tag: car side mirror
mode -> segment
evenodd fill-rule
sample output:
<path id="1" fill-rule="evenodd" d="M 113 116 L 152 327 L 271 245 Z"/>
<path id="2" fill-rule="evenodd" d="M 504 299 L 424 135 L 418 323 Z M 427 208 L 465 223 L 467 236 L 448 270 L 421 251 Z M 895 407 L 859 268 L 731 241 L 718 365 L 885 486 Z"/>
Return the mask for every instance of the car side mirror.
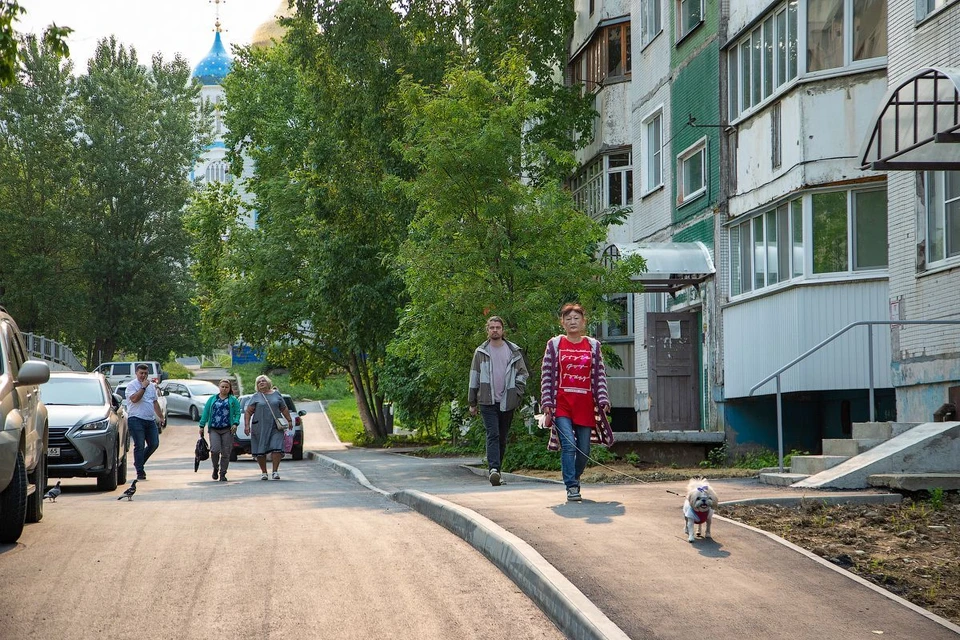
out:
<path id="1" fill-rule="evenodd" d="M 170 392 L 169 389 L 161 389 L 159 393 L 163 396 L 169 396 Z"/>
<path id="2" fill-rule="evenodd" d="M 122 405 L 122 400 L 119 394 L 114 393 L 112 396 L 112 404 L 115 411 L 119 411 Z"/>
<path id="3" fill-rule="evenodd" d="M 308 413 L 304 410 L 298 410 L 297 413 L 297 415 L 301 416 L 301 417 L 306 415 Z"/>

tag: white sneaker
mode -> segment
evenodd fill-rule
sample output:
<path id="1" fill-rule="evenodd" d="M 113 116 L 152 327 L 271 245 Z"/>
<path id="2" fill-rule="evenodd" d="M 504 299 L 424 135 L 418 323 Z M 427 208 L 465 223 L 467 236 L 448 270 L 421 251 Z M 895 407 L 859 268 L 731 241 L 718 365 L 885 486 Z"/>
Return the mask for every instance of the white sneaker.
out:
<path id="1" fill-rule="evenodd" d="M 279 480 L 280 478 L 279 472 L 275 471 L 273 472 L 272 473 L 272 479 L 275 480 Z M 266 479 L 266 474 L 264 474 L 264 479 Z"/>
<path id="2" fill-rule="evenodd" d="M 261 480 L 264 481 L 268 480 L 268 474 L 265 472 L 261 474 Z"/>

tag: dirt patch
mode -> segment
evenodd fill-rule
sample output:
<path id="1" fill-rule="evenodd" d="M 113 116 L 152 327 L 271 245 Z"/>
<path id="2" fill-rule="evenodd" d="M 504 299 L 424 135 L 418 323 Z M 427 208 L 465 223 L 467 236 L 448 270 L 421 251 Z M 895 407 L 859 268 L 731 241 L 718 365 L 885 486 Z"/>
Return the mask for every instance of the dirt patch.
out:
<path id="1" fill-rule="evenodd" d="M 812 499 L 796 507 L 783 507 L 771 505 L 734 505 L 720 508 L 718 514 L 777 535 L 903 598 L 956 624 L 960 624 L 960 493 L 946 493 L 938 498 L 922 493 L 906 497 L 898 505 L 843 505 L 829 506 Z M 604 467 L 589 467 L 580 480 L 584 483 L 624 483 L 686 480 L 702 474 L 714 479 L 756 476 L 757 471 L 744 469 L 693 469 L 656 467 L 640 469 L 626 463 L 612 463 Z M 559 471 L 515 470 L 519 474 L 560 480 Z"/>
<path id="2" fill-rule="evenodd" d="M 906 497 L 899 505 L 848 505 L 828 506 L 813 500 L 796 507 L 783 507 L 768 505 L 735 505 L 721 508 L 719 514 L 775 534 L 905 599 L 955 623 L 960 624 L 960 496 L 954 493 L 943 496 L 942 504 L 925 496 Z"/>

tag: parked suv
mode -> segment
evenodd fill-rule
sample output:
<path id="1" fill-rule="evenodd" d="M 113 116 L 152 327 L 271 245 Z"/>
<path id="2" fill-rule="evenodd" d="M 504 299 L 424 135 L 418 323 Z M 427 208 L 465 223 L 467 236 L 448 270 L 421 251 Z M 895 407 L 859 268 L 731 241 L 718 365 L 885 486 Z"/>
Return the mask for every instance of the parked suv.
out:
<path id="1" fill-rule="evenodd" d="M 141 364 L 147 365 L 148 369 L 148 377 L 152 382 L 157 383 L 167 378 L 166 372 L 162 371 L 160 363 L 156 361 L 126 361 L 122 362 L 110 362 L 102 363 L 95 368 L 94 372 L 103 374 L 113 390 L 121 383 L 130 381 L 136 377 L 135 371 L 137 366 Z"/>
<path id="2" fill-rule="evenodd" d="M 29 358 L 22 335 L 12 317 L 0 306 L 0 543 L 13 543 L 19 539 L 25 522 L 39 522 L 43 515 L 43 495 L 47 487 L 46 458 L 48 435 L 47 411 L 40 398 L 40 385 L 49 379 L 50 371 L 47 363 Z"/>

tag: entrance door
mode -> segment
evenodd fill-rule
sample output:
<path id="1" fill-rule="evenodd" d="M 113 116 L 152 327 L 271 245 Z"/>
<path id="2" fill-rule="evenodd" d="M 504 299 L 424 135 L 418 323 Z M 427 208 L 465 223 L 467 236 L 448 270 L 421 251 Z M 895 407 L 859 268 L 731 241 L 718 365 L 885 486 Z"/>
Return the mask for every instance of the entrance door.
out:
<path id="1" fill-rule="evenodd" d="M 650 427 L 652 431 L 700 430 L 699 365 L 698 351 L 699 333 L 699 314 L 687 312 L 683 313 L 647 313 L 646 340 L 648 360 L 650 399 Z"/>

